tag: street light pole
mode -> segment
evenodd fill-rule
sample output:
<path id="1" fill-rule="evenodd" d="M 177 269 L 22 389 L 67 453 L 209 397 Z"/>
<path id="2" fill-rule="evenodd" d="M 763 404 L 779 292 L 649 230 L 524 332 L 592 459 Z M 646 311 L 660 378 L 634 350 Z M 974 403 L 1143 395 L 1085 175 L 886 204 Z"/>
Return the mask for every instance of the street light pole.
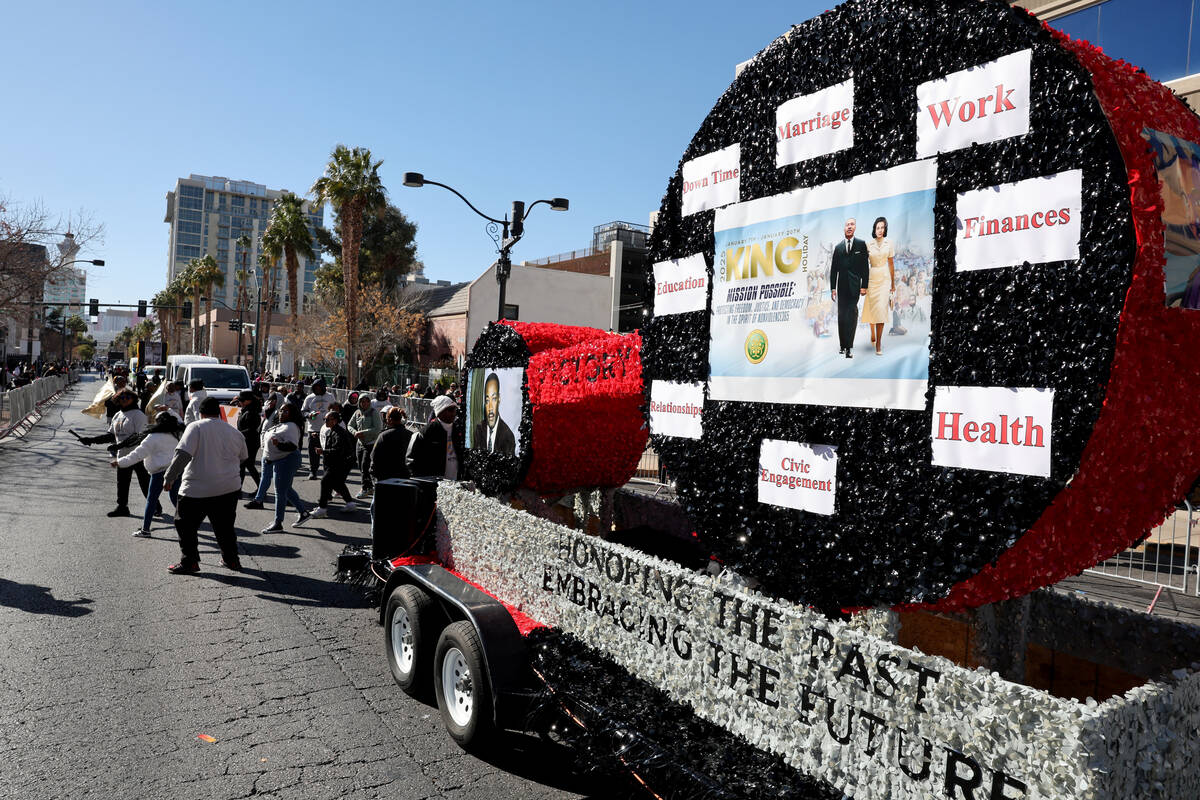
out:
<path id="1" fill-rule="evenodd" d="M 565 211 L 569 209 L 569 201 L 565 198 L 558 198 L 538 200 L 528 206 L 522 201 L 512 201 L 511 221 L 508 216 L 498 219 L 486 215 L 477 208 L 463 195 L 454 188 L 442 183 L 426 179 L 421 173 L 405 172 L 403 178 L 403 186 L 417 188 L 427 184 L 441 187 L 450 191 L 456 195 L 479 216 L 488 221 L 488 232 L 496 240 L 499 257 L 495 264 L 497 271 L 497 279 L 499 286 L 497 320 L 505 320 L 506 291 L 507 281 L 511 272 L 510 250 L 523 236 L 524 222 L 534 207 L 543 203 L 549 205 L 552 210 Z M 496 239 L 494 226 L 500 226 L 500 237 Z"/>

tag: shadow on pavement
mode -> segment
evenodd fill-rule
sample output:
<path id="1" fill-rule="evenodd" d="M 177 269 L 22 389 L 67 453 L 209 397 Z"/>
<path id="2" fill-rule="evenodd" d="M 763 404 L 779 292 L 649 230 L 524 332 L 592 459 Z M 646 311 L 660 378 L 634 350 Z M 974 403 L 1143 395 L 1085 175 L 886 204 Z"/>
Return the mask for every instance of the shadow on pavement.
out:
<path id="1" fill-rule="evenodd" d="M 88 606 L 94 601 L 87 598 L 71 601 L 59 600 L 53 596 L 49 587 L 15 582 L 4 578 L 0 578 L 0 605 L 6 606 L 30 613 L 54 615 L 68 617 L 78 617 L 93 612 Z"/>
<path id="2" fill-rule="evenodd" d="M 241 572 L 231 572 L 215 566 L 215 571 L 206 569 L 197 576 L 256 591 L 261 599 L 298 606 L 345 608 L 360 608 L 366 605 L 362 597 L 341 584 L 331 581 L 325 581 L 294 574 L 244 567 Z M 243 548 L 243 556 L 248 553 Z"/>
<path id="3" fill-rule="evenodd" d="M 580 794 L 586 798 L 618 798 L 628 796 L 618 785 L 609 781 L 607 776 L 585 775 L 577 763 L 577 754 L 565 746 L 555 743 L 535 734 L 507 731 L 502 734 L 498 747 L 476 755 L 486 762 L 504 771 L 545 785 Z"/>

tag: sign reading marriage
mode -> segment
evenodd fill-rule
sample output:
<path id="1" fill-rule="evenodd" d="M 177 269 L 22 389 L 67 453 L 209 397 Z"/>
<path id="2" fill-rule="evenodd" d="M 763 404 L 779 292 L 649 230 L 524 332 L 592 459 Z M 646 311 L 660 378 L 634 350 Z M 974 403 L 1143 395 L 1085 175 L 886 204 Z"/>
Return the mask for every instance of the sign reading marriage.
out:
<path id="1" fill-rule="evenodd" d="M 714 227 L 714 284 L 710 332 L 710 399 L 917 410 L 924 409 L 929 367 L 929 314 L 915 316 L 906 336 L 892 339 L 883 359 L 845 357 L 847 330 L 852 340 L 859 322 L 891 328 L 897 282 L 913 287 L 911 301 L 929 303 L 934 263 L 934 214 L 937 160 L 924 160 L 846 180 L 731 205 L 716 211 Z"/>

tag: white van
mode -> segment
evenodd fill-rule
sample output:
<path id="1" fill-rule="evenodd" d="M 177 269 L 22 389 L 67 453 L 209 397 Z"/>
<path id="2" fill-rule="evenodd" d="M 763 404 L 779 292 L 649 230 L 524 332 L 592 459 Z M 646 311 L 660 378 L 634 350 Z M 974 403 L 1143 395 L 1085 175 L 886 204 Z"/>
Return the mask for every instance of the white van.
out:
<path id="1" fill-rule="evenodd" d="M 250 377 L 246 367 L 240 365 L 202 362 L 198 363 L 185 363 L 179 366 L 179 371 L 175 380 L 181 381 L 185 387 L 193 380 L 201 380 L 208 397 L 214 397 L 224 404 L 236 397 L 240 391 L 251 389 Z"/>
<path id="2" fill-rule="evenodd" d="M 179 381 L 184 379 L 180 378 L 182 367 L 187 364 L 218 364 L 219 360 L 212 356 L 188 354 L 186 355 L 169 355 L 167 358 L 167 373 L 170 380 Z"/>

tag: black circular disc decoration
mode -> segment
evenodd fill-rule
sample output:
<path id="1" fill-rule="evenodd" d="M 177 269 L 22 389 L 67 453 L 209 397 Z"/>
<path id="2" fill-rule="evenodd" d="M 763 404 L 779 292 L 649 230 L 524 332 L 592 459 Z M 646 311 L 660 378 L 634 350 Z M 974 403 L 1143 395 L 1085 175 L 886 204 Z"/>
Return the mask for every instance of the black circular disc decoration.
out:
<path id="1" fill-rule="evenodd" d="M 1014 545 L 1072 479 L 1102 409 L 1136 248 L 1126 168 L 1110 125 L 1079 60 L 1033 17 L 998 0 L 922 1 L 853 0 L 790 30 L 748 63 L 700 126 L 668 185 L 650 244 L 654 264 L 703 255 L 704 307 L 663 313 L 662 276 L 648 287 L 656 308 L 643 331 L 642 360 L 653 442 L 698 532 L 730 566 L 758 579 L 766 591 L 824 609 L 936 602 Z M 756 211 L 737 216 L 735 207 L 789 193 L 844 197 L 821 206 L 828 215 L 858 203 L 857 237 L 867 244 L 873 198 L 837 184 L 877 172 L 900 173 L 919 161 L 937 174 L 928 189 L 933 222 L 927 251 L 897 252 L 908 273 L 929 272 L 912 280 L 911 296 L 889 298 L 881 358 L 872 353 L 866 325 L 860 325 L 846 366 L 821 356 L 841 399 L 833 403 L 778 398 L 774 381 L 799 386 L 776 356 L 792 344 L 774 315 L 791 306 L 791 329 L 842 358 L 840 331 L 828 321 L 835 239 L 803 243 L 804 232 L 830 230 L 810 209 L 791 229 L 791 250 L 752 256 L 753 236 L 729 242 L 730 219 L 753 224 Z M 967 449 L 966 463 L 935 463 L 933 426 L 941 392 L 948 387 L 991 391 L 965 407 L 985 414 L 993 396 L 1000 434 L 1034 449 L 1045 467 L 996 468 L 989 455 Z M 1077 253 L 1063 258 L 1060 236 L 1040 260 L 1011 237 L 1001 210 L 1024 197 L 1042 198 L 1029 181 L 1061 182 L 1075 175 L 1079 206 L 1052 219 L 1078 224 Z M 831 509 L 787 507 L 760 499 L 763 478 L 766 441 L 782 442 L 783 452 L 835 460 L 835 483 L 808 476 L 832 501 Z M 927 330 L 927 368 L 916 405 L 852 397 L 850 363 L 869 384 L 893 352 L 907 352 L 906 328 Z M 654 425 L 654 382 L 703 386 L 701 438 L 660 434 Z M 1052 393 L 1052 419 L 1004 414 L 1004 402 L 1016 389 Z M 764 289 L 763 274 L 794 282 L 796 250 L 806 248 L 809 300 L 780 305 L 790 289 Z M 969 263 L 963 228 L 983 237 L 995 219 L 1000 264 Z M 794 121 L 804 129 L 783 127 L 781 105 L 831 91 L 829 111 Z M 762 296 L 745 303 L 743 317 L 720 317 L 747 296 L 731 295 L 738 273 L 757 269 Z M 783 140 L 816 132 L 816 152 L 784 164 Z M 838 97 L 848 98 L 852 144 L 826 133 L 837 119 Z M 964 218 L 965 209 L 994 188 L 997 212 Z M 769 463 L 806 480 L 800 458 L 786 456 Z M 711 197 L 709 208 L 685 208 L 685 188 Z M 943 132 L 977 123 L 957 144 Z M 712 365 L 717 346 L 728 363 L 718 377 Z M 728 345 L 743 330 L 745 356 Z M 732 198 L 718 186 L 737 178 Z M 989 78 L 987 91 L 963 92 Z M 1026 113 L 1025 129 L 1008 120 Z M 806 210 L 821 204 L 796 200 Z"/>

